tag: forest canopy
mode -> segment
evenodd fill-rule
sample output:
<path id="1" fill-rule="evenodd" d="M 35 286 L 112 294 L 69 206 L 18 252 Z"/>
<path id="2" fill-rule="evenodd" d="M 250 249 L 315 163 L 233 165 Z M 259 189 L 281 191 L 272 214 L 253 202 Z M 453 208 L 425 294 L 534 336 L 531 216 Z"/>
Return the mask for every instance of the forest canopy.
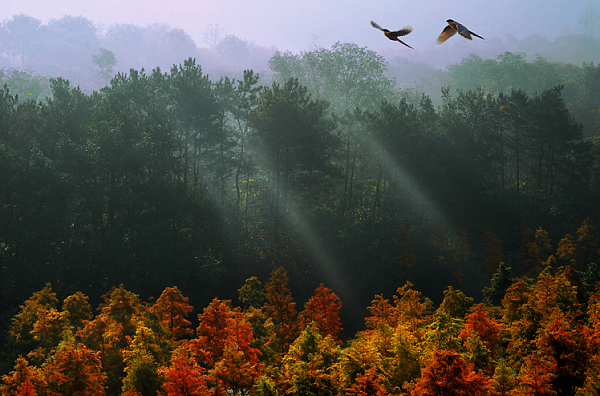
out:
<path id="1" fill-rule="evenodd" d="M 501 264 L 483 303 L 475 304 L 472 298 L 449 286 L 437 308 L 408 282 L 398 288 L 392 302 L 379 294 L 374 297 L 364 320 L 366 328 L 344 342 L 340 339 L 342 302 L 332 290 L 320 284 L 303 306 L 297 305 L 288 287 L 289 278 L 282 267 L 274 269 L 264 286 L 257 277 L 248 278 L 238 290 L 237 303 L 216 297 L 198 314 L 195 326 L 188 318 L 194 309 L 177 287 L 166 287 L 156 300 L 146 302 L 121 285 L 105 293 L 95 315 L 86 295 L 78 292 L 64 299 L 61 310 L 56 294 L 49 283 L 26 300 L 13 318 L 4 352 L 4 363 L 14 362 L 14 368 L 4 375 L 0 391 L 2 395 L 44 395 L 84 393 L 90 395 L 228 395 L 318 394 L 337 395 L 537 395 L 541 394 L 594 395 L 598 392 L 598 366 L 600 333 L 598 317 L 600 284 L 590 291 L 573 268 L 548 266 L 535 278 L 512 278 L 511 269 Z"/>
<path id="2" fill-rule="evenodd" d="M 559 84 L 534 94 L 530 88 L 491 93 L 484 87 L 442 90 L 441 105 L 436 107 L 427 95 L 397 89 L 380 71 L 315 69 L 309 77 L 293 65 L 304 60 L 278 54 L 273 58 L 274 82 L 261 86 L 259 75 L 247 70 L 241 80 L 223 78 L 213 83 L 192 58 L 166 72 L 159 69 L 118 74 L 107 87 L 88 95 L 62 78 L 50 79 L 50 95 L 42 101 L 22 100 L 6 86 L 0 93 L 0 198 L 2 202 L 2 288 L 4 305 L 13 306 L 50 280 L 60 293 L 91 292 L 123 283 L 149 297 L 169 285 L 176 285 L 195 301 L 208 301 L 217 291 L 283 264 L 294 276 L 294 288 L 305 297 L 318 282 L 329 281 L 345 300 L 363 308 L 374 294 L 392 290 L 409 279 L 431 298 L 440 302 L 442 290 L 451 284 L 478 298 L 501 260 L 508 263 L 518 276 L 527 274 L 531 266 L 524 257 L 531 230 L 544 229 L 553 250 L 565 234 L 576 235 L 582 224 L 597 227 L 598 177 L 598 98 L 593 87 L 600 87 L 600 66 L 585 63 L 578 73 L 570 110 L 562 94 L 567 88 Z M 315 54 L 335 65 L 356 53 L 382 70 L 386 63 L 373 52 L 347 43 Z M 587 246 L 585 256 L 572 266 L 582 272 L 596 259 L 593 246 Z"/>
<path id="3" fill-rule="evenodd" d="M 331 49 L 317 48 L 297 54 L 274 52 L 268 77 L 249 69 L 234 77 L 211 78 L 194 57 L 166 69 L 132 69 L 112 75 L 119 57 L 106 48 L 90 55 L 106 83 L 91 92 L 62 77 L 48 79 L 18 68 L 0 70 L 0 119 L 0 307 L 3 313 L 3 393 L 60 392 L 73 355 L 88 367 L 86 383 L 92 393 L 176 394 L 181 371 L 202 391 L 271 394 L 294 392 L 426 395 L 440 393 L 429 379 L 439 375 L 439 366 L 451 367 L 462 386 L 482 392 L 504 390 L 591 394 L 598 380 L 590 370 L 597 366 L 597 291 L 599 250 L 600 154 L 600 65 L 552 63 L 539 56 L 530 62 L 524 53 L 506 52 L 491 60 L 472 55 L 438 75 L 441 88 L 436 98 L 417 87 L 399 88 L 386 59 L 365 47 L 338 42 Z M 51 23 L 56 31 L 76 23 L 85 32 L 89 24 L 71 19 Z M 236 329 L 237 334 L 215 333 L 215 329 Z M 214 46 L 230 57 L 228 46 Z M 244 45 L 230 36 L 229 45 Z"/>

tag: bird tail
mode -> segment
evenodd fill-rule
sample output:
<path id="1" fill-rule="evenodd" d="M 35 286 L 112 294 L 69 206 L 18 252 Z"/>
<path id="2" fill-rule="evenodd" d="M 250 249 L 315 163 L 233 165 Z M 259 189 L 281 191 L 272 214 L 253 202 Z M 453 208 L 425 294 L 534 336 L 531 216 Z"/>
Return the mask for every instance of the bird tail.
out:
<path id="1" fill-rule="evenodd" d="M 485 40 L 484 38 L 475 33 L 471 31 L 470 32 L 472 35 L 484 40 Z"/>

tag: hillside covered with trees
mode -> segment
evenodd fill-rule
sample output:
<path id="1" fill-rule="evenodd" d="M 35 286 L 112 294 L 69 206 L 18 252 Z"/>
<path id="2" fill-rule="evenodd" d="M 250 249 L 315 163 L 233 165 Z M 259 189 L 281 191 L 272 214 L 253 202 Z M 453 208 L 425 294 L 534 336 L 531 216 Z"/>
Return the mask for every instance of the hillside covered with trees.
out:
<path id="1" fill-rule="evenodd" d="M 177 394 L 175 374 L 187 367 L 198 389 L 282 394 L 307 385 L 316 394 L 436 394 L 426 380 L 440 363 L 455 370 L 477 389 L 490 389 L 499 374 L 517 394 L 529 394 L 531 387 L 561 394 L 592 394 L 598 386 L 597 303 L 600 203 L 600 64 L 567 64 L 507 51 L 491 60 L 474 55 L 431 75 L 431 87 L 398 87 L 391 63 L 370 49 L 340 42 L 328 49 L 316 48 L 297 54 L 276 51 L 270 58 L 268 77 L 247 69 L 235 77 L 210 78 L 194 57 L 166 69 L 134 69 L 113 76 L 109 71 L 117 58 L 110 50 L 90 53 L 107 84 L 90 92 L 61 77 L 48 79 L 19 68 L 1 69 L 0 112 L 0 308 L 2 312 L 4 393 L 64 394 L 66 363 L 87 358 L 92 394 L 130 392 Z M 169 298 L 177 298 L 179 314 L 165 313 Z M 441 88 L 437 98 L 426 93 L 435 85 Z M 327 321 L 318 315 L 333 310 Z M 285 300 L 288 308 L 272 306 Z"/>
<path id="2" fill-rule="evenodd" d="M 305 54 L 302 59 L 277 54 L 270 62 L 277 81 L 263 87 L 257 74 L 247 70 L 242 81 L 225 78 L 212 83 L 192 58 L 166 73 L 157 68 L 151 73 L 133 70 L 112 79 L 111 85 L 89 95 L 60 78 L 51 80 L 52 97 L 40 102 L 14 97 L 6 87 L 2 92 L 0 121 L 1 141 L 2 290 L 4 306 L 15 306 L 49 280 L 60 294 L 81 291 L 91 296 L 121 282 L 147 297 L 175 284 L 194 301 L 207 302 L 215 295 L 232 298 L 232 287 L 253 275 L 265 276 L 276 266 L 284 265 L 295 281 L 291 286 L 305 298 L 322 281 L 330 284 L 354 309 L 363 309 L 375 293 L 390 293 L 408 279 L 437 303 L 449 283 L 477 298 L 502 260 L 511 266 L 517 276 L 527 275 L 533 265 L 523 258 L 535 230 L 546 230 L 549 247 L 540 258 L 544 262 L 567 233 L 576 240 L 583 223 L 595 228 L 598 217 L 598 147 L 600 66 L 573 67 L 575 76 L 569 86 L 557 85 L 537 92 L 531 87 L 512 89 L 518 82 L 497 82 L 508 92 L 443 88 L 441 105 L 436 108 L 425 94 L 399 89 L 384 75 L 385 61 L 373 52 L 350 44 L 340 44 L 332 49 Z M 583 255 L 574 267 L 581 272 L 597 259 L 594 245 L 579 248 Z M 527 67 L 554 70 L 561 65 L 526 62 Z M 472 60 L 453 69 L 458 77 L 462 68 L 473 69 Z M 313 70 L 302 64 L 314 61 Z M 301 76 L 296 70 L 312 71 Z M 507 67 L 502 60 L 495 67 Z"/>

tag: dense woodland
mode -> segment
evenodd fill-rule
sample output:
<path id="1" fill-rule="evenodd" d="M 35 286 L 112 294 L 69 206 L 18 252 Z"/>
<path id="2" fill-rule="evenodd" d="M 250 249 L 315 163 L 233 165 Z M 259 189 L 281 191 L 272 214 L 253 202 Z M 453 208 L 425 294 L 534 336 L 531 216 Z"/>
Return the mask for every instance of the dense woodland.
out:
<path id="1" fill-rule="evenodd" d="M 576 394 L 598 392 L 598 280 L 600 201 L 600 65 L 559 63 L 508 51 L 491 60 L 472 55 L 438 75 L 442 94 L 434 99 L 419 88 L 400 88 L 389 74 L 389 63 L 375 52 L 348 42 L 295 54 L 277 51 L 270 59 L 268 81 L 249 69 L 236 78 L 211 79 L 193 57 L 167 70 L 134 69 L 111 76 L 116 57 L 107 49 L 93 57 L 107 85 L 90 93 L 60 77 L 47 79 L 22 69 L 2 69 L 0 79 L 22 85 L 0 89 L 0 274 L 3 345 L 4 394 L 65 394 L 84 387 L 93 394 L 126 392 L 179 394 L 177 373 L 189 369 L 188 380 L 216 394 L 233 392 L 264 394 L 440 394 L 427 383 L 442 364 L 484 394 L 491 385 L 518 394 Z M 69 385 L 69 374 L 84 367 L 90 381 Z"/>

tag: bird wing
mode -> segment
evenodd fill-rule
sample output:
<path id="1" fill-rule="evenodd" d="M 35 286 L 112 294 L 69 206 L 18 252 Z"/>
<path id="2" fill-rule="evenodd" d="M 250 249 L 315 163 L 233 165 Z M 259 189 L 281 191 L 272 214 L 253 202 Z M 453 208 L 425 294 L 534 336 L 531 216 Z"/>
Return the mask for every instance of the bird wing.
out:
<path id="1" fill-rule="evenodd" d="M 458 23 L 457 24 L 458 33 L 465 38 L 469 40 L 472 40 L 471 33 L 466 27 Z"/>
<path id="2" fill-rule="evenodd" d="M 372 19 L 370 22 L 373 27 L 375 28 L 383 31 L 383 28 L 375 22 Z"/>
<path id="3" fill-rule="evenodd" d="M 403 36 L 407 35 L 413 31 L 412 27 L 409 25 L 401 29 L 393 32 L 396 36 Z"/>
<path id="4" fill-rule="evenodd" d="M 449 25 L 444 28 L 443 32 L 439 35 L 436 41 L 436 44 L 441 44 L 443 43 L 456 34 L 457 30 L 456 30 Z"/>

